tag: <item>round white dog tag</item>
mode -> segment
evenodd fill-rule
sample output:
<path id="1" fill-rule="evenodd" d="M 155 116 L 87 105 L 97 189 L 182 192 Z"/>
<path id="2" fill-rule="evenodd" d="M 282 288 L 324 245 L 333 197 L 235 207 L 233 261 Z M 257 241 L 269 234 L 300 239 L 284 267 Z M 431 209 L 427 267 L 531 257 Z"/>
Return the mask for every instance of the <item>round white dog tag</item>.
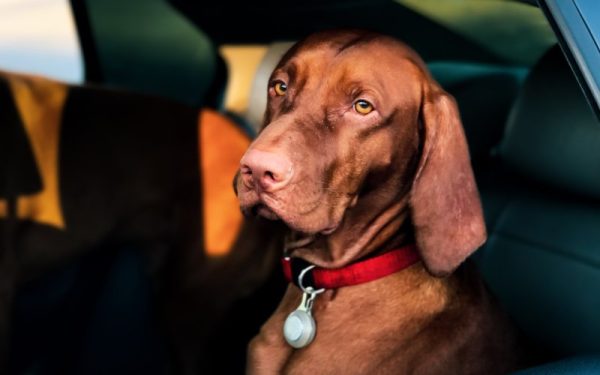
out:
<path id="1" fill-rule="evenodd" d="M 325 289 L 316 290 L 311 287 L 304 287 L 303 282 L 303 278 L 306 273 L 316 266 L 310 265 L 300 272 L 298 279 L 298 285 L 303 292 L 301 302 L 294 312 L 289 314 L 284 323 L 283 331 L 284 337 L 288 344 L 295 348 L 302 348 L 310 344 L 314 339 L 316 332 L 316 323 L 311 314 L 314 301 L 317 295 L 325 291 Z"/>
<path id="2" fill-rule="evenodd" d="M 288 315 L 283 327 L 284 337 L 289 345 L 295 348 L 302 348 L 310 344 L 314 339 L 316 331 L 316 325 L 315 321 L 309 312 L 299 309 L 297 309 Z"/>

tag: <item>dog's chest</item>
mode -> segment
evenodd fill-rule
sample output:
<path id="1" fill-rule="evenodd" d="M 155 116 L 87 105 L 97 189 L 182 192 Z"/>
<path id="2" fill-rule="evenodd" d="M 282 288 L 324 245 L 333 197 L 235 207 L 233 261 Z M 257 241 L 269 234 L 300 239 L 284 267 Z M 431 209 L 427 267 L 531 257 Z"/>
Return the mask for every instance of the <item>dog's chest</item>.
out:
<path id="1" fill-rule="evenodd" d="M 360 286 L 339 290 L 335 292 L 329 291 L 316 299 L 313 312 L 317 328 L 315 340 L 305 348 L 294 350 L 283 340 L 283 321 L 298 305 L 301 299 L 301 292 L 294 285 L 289 288 L 278 310 L 265 325 L 260 336 L 271 336 L 269 340 L 254 340 L 262 344 L 252 347 L 249 354 L 253 363 L 269 362 L 279 357 L 279 373 L 301 374 L 306 373 L 338 373 L 353 374 L 376 373 L 389 366 L 396 369 L 408 367 L 412 362 L 407 358 L 414 358 L 416 348 L 424 346 L 418 343 L 427 339 L 423 336 L 423 327 L 443 310 L 446 299 L 438 294 L 446 292 L 440 285 L 423 289 L 424 283 L 416 283 L 417 287 L 408 288 L 404 279 L 409 278 L 412 284 L 420 270 L 410 270 L 404 275 L 399 275 Z"/>

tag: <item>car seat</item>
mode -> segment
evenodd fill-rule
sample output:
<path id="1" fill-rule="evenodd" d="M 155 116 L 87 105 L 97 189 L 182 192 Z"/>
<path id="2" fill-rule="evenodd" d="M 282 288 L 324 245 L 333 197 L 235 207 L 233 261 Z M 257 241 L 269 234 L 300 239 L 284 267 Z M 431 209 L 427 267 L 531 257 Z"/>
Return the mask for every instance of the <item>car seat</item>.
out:
<path id="1" fill-rule="evenodd" d="M 487 243 L 474 256 L 487 283 L 520 328 L 529 338 L 556 358 L 600 353 L 600 294 L 598 288 L 600 280 L 600 123 L 591 110 L 570 68 L 558 47 L 553 47 L 531 70 L 511 112 L 504 136 L 493 156 L 493 162 L 477 175 L 489 234 Z M 598 356 L 559 363 L 556 368 L 569 368 L 575 372 L 598 364 Z M 528 373 L 550 373 L 552 364 L 537 371 Z"/>
<path id="2" fill-rule="evenodd" d="M 224 61 L 209 38 L 192 24 L 166 1 L 160 0 L 129 1 L 109 0 L 86 0 L 84 1 L 71 1 L 83 51 L 87 81 L 170 98 L 194 107 L 204 106 L 220 109 L 227 78 L 227 71 Z"/>

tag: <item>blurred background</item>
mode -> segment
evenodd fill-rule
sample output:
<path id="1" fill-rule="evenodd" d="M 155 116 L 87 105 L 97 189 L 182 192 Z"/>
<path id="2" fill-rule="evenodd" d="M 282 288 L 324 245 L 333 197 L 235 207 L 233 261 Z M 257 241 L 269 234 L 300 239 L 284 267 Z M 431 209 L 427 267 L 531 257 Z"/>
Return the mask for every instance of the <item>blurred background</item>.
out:
<path id="1" fill-rule="evenodd" d="M 248 17 L 241 26 L 235 26 L 239 11 L 222 19 L 222 13 L 227 6 L 247 9 L 249 4 L 229 2 L 222 6 L 191 1 L 173 1 L 174 5 L 165 4 L 161 11 L 178 13 L 181 8 L 184 12 L 182 19 L 172 22 L 187 23 L 186 15 L 197 20 L 195 33 L 208 34 L 227 66 L 228 76 L 223 107 L 242 116 L 248 109 L 248 98 L 253 80 L 260 63 L 274 42 L 292 42 L 303 36 L 303 31 L 341 25 L 369 27 L 379 23 L 378 28 L 388 29 L 395 25 L 385 24 L 377 18 L 368 15 L 389 2 L 375 1 L 372 5 L 339 1 L 311 2 L 302 5 L 284 4 L 284 9 L 290 7 L 302 13 L 297 21 L 282 17 L 261 25 L 262 19 L 269 18 L 267 14 L 258 19 Z M 465 40 L 460 43 L 462 48 L 480 49 L 480 59 L 490 59 L 519 66 L 530 66 L 557 40 L 543 14 L 535 7 L 513 1 L 493 0 L 428 0 L 422 1 L 396 0 L 397 7 L 391 7 L 395 13 L 415 12 L 414 18 L 422 16 Z M 2 0 L 0 18 L 0 65 L 6 70 L 41 74 L 71 83 L 84 83 L 86 69 L 82 44 L 89 42 L 88 38 L 79 36 L 74 12 L 69 0 Z M 125 6 L 110 2 L 91 16 L 91 23 L 97 17 L 98 29 L 90 31 L 96 33 L 95 38 L 120 38 L 115 30 L 99 29 L 103 27 L 119 27 L 118 22 L 128 22 L 127 15 L 111 17 L 100 12 L 130 12 L 131 17 L 152 17 L 143 9 L 144 1 Z M 347 18 L 334 20 L 319 16 L 318 12 L 329 7 L 341 8 Z M 174 31 L 158 30 L 159 24 L 154 24 L 155 33 L 148 32 L 138 38 L 155 38 Z M 300 17 L 317 12 L 317 19 L 310 23 Z M 95 12 L 95 4 L 89 4 L 81 12 Z M 122 29 L 123 33 L 137 33 L 137 31 Z M 143 47 L 133 45 L 128 48 L 139 49 Z M 112 43 L 100 40 L 97 44 Z M 427 47 L 435 50 L 442 46 Z M 366 16 L 358 20 L 361 12 Z M 130 53 L 143 53 L 131 49 Z M 149 23 L 157 22 L 148 18 Z"/>
<path id="2" fill-rule="evenodd" d="M 82 83 L 84 79 L 84 72 L 83 59 L 76 27 L 69 1 L 44 0 L 28 1 L 19 1 L 3 0 L 0 5 L 3 9 L 0 13 L 0 33 L 1 37 L 0 56 L 2 69 L 40 74 L 73 83 Z"/>

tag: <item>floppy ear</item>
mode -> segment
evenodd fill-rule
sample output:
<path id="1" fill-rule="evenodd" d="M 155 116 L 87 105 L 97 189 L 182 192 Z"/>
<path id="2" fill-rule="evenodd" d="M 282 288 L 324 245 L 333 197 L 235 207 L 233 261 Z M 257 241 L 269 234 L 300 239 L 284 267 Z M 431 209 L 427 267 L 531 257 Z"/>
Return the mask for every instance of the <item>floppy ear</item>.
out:
<path id="1" fill-rule="evenodd" d="M 453 98 L 445 92 L 435 83 L 426 83 L 421 111 L 421 118 L 423 129 L 423 144 L 422 153 L 413 184 L 409 201 L 417 246 L 420 251 L 423 262 L 430 273 L 436 276 L 443 276 L 449 274 L 486 240 L 486 231 L 478 192 L 471 167 L 467 144 L 456 104 Z"/>

